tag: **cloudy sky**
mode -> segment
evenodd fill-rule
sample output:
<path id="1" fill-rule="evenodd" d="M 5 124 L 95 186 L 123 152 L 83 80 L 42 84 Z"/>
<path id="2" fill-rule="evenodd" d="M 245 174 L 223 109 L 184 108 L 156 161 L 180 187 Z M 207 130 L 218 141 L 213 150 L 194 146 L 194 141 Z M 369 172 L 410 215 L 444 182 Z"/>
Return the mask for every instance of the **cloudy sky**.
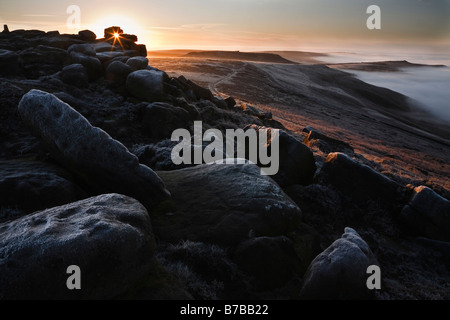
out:
<path id="1" fill-rule="evenodd" d="M 376 47 L 388 45 L 405 48 L 414 46 L 450 48 L 450 0 L 206 0 L 110 0 L 106 1 L 80 0 L 61 1 L 49 0 L 0 0 L 0 23 L 8 25 L 10 30 L 23 29 L 58 30 L 63 33 L 77 33 L 79 29 L 91 29 L 101 38 L 104 28 L 113 25 L 120 25 L 126 33 L 137 34 L 140 43 L 145 43 L 150 50 L 183 48 L 190 49 L 271 50 L 303 50 L 323 48 L 332 48 L 337 51 L 353 46 Z M 378 5 L 381 10 L 381 30 L 369 30 L 365 24 L 370 15 L 365 12 L 370 5 Z M 75 24 L 67 10 L 71 4 L 80 7 L 80 25 Z M 72 23 L 67 24 L 68 18 Z"/>

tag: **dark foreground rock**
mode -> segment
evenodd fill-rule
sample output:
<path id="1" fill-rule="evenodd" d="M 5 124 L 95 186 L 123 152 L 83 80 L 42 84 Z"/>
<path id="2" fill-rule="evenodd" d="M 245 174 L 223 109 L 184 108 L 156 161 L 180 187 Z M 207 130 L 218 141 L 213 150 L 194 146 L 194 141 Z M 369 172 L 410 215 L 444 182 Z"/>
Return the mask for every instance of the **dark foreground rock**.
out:
<path id="1" fill-rule="evenodd" d="M 370 265 L 378 265 L 378 262 L 367 244 L 354 229 L 346 227 L 343 236 L 334 242 L 323 252 L 316 257 L 311 263 L 304 277 L 304 283 L 301 292 L 301 298 L 306 299 L 369 299 L 373 296 L 366 284 L 368 276 L 367 269 Z"/>
<path id="2" fill-rule="evenodd" d="M 450 241 L 450 201 L 442 197 L 429 188 L 424 186 L 419 186 L 414 189 L 414 193 L 410 201 L 402 210 L 400 216 L 401 221 L 407 229 L 406 229 L 408 233 L 416 234 L 433 239 L 444 241 Z"/>
<path id="3" fill-rule="evenodd" d="M 129 289 L 143 276 L 149 273 L 152 265 L 155 246 L 150 220 L 145 208 L 134 199 L 119 194 L 106 194 L 31 214 L 17 220 L 0 224 L 0 298 L 5 299 L 111 299 Z M 81 290 L 68 290 L 66 283 L 68 277 L 67 268 L 72 265 L 77 265 L 81 271 Z"/>
<path id="4" fill-rule="evenodd" d="M 19 112 L 23 120 L 48 149 L 53 158 L 77 176 L 85 187 L 92 192 L 97 194 L 115 192 L 131 196 L 142 202 L 149 209 L 169 195 L 162 181 L 150 168 L 140 164 L 137 157 L 129 152 L 125 146 L 116 140 L 112 139 L 107 133 L 100 129 L 91 125 L 81 114 L 51 94 L 37 90 L 32 90 L 22 97 L 19 107 Z"/>
<path id="5" fill-rule="evenodd" d="M 9 161 L 0 161 L 0 221 L 6 220 L 14 217 L 18 215 L 24 214 L 73 202 L 82 198 L 85 194 L 77 185 L 73 183 L 71 174 L 59 167 L 42 162 L 36 161 L 29 161 L 11 160 Z"/>
<path id="6" fill-rule="evenodd" d="M 158 171 L 159 176 L 164 180 L 172 195 L 160 212 L 152 217 L 155 233 L 159 238 L 169 242 L 176 243 L 181 240 L 199 241 L 226 246 L 236 245 L 242 241 L 253 237 L 266 236 L 278 236 L 295 229 L 299 222 L 301 214 L 301 210 L 282 190 L 270 177 L 260 175 L 260 169 L 254 164 L 212 164 L 171 171 Z"/>

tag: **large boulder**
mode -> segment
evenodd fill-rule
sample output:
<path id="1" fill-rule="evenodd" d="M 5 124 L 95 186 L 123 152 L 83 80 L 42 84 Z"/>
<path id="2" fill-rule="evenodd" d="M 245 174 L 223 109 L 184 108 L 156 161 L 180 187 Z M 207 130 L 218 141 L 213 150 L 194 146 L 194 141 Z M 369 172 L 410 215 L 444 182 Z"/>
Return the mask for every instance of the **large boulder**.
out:
<path id="1" fill-rule="evenodd" d="M 450 201 L 442 197 L 431 189 L 425 186 L 419 186 L 414 189 L 413 195 L 410 201 L 402 210 L 400 216 L 400 220 L 407 231 L 409 233 L 420 235 L 433 239 L 445 241 L 450 241 Z"/>
<path id="2" fill-rule="evenodd" d="M 81 40 L 88 41 L 88 42 L 95 41 L 96 37 L 97 37 L 95 33 L 89 30 L 82 30 L 78 32 L 78 34 Z"/>
<path id="3" fill-rule="evenodd" d="M 128 75 L 133 71 L 131 67 L 128 65 L 120 61 L 112 61 L 108 66 L 105 72 L 105 77 L 107 81 L 111 84 L 116 86 L 120 86 L 125 85 Z"/>
<path id="4" fill-rule="evenodd" d="M 60 78 L 64 83 L 75 86 L 79 88 L 85 88 L 89 86 L 89 77 L 87 72 L 84 66 L 80 64 L 72 64 L 63 68 L 60 74 Z"/>
<path id="5" fill-rule="evenodd" d="M 10 160 L 8 161 L 0 161 L 0 207 L 4 213 L 7 208 L 14 209 L 23 213 L 28 213 L 76 201 L 80 199 L 84 194 L 71 180 L 71 175 L 63 169 L 56 166 L 41 162 L 31 161 Z M 0 215 L 0 221 L 11 217 Z"/>
<path id="6" fill-rule="evenodd" d="M 71 107 L 51 94 L 38 90 L 30 90 L 20 101 L 18 109 L 23 120 L 40 140 L 50 153 L 53 158 L 76 175 L 76 176 L 86 189 L 95 194 L 115 192 L 131 196 L 142 202 L 148 209 L 169 195 L 161 179 L 149 168 L 140 164 L 137 157 L 129 152 L 125 146 L 112 138 L 104 131 L 91 125 L 88 120 Z"/>
<path id="7" fill-rule="evenodd" d="M 132 70 L 135 71 L 145 69 L 148 65 L 149 60 L 145 57 L 139 56 L 135 56 L 137 57 L 132 57 L 127 60 L 126 64 L 131 67 Z"/>
<path id="8" fill-rule="evenodd" d="M 155 233 L 160 239 L 173 243 L 177 243 L 182 240 L 198 241 L 227 246 L 232 246 L 252 237 L 269 236 L 278 236 L 295 229 L 299 222 L 301 215 L 301 210 L 282 190 L 270 177 L 260 175 L 260 170 L 255 164 L 206 164 L 184 169 L 169 171 L 158 171 L 159 176 L 164 180 L 167 186 L 171 191 L 172 197 L 166 202 L 160 212 L 153 215 Z"/>
<path id="9" fill-rule="evenodd" d="M 152 101 L 156 100 L 162 96 L 164 91 L 164 74 L 162 71 L 150 70 L 137 70 L 128 75 L 126 82 L 126 87 L 129 93 L 134 96 L 141 99 L 152 102 Z"/>
<path id="10" fill-rule="evenodd" d="M 374 201 L 381 205 L 386 205 L 390 206 L 397 201 L 403 199 L 403 188 L 397 183 L 366 165 L 358 162 L 352 159 L 347 155 L 343 153 L 330 153 L 327 157 L 325 162 L 321 170 L 319 180 L 326 184 L 330 184 L 343 195 L 347 196 L 356 201 Z"/>
<path id="11" fill-rule="evenodd" d="M 354 229 L 347 227 L 341 238 L 335 241 L 312 261 L 304 277 L 304 281 L 300 295 L 302 299 L 330 299 L 334 300 L 341 299 L 369 299 L 373 297 L 373 292 L 367 288 L 367 280 L 370 275 L 367 272 L 368 267 L 372 265 L 378 265 L 378 262 L 367 244 Z"/>
<path id="12" fill-rule="evenodd" d="M 34 213 L 10 222 L 0 223 L 0 299 L 111 299 L 136 285 L 136 281 L 150 273 L 155 249 L 155 242 L 148 213 L 144 207 L 134 199 L 118 194 L 106 194 Z M 71 264 L 80 267 L 81 290 L 69 290 L 66 284 L 71 274 L 66 271 Z"/>
<path id="13" fill-rule="evenodd" d="M 93 46 L 89 44 L 74 44 L 69 47 L 68 50 L 71 58 L 72 64 L 81 64 L 85 67 L 88 74 L 90 80 L 95 80 L 100 77 L 103 73 L 103 69 L 102 65 L 100 61 L 96 56 L 96 52 Z"/>
<path id="14" fill-rule="evenodd" d="M 307 146 L 284 131 L 280 129 L 279 134 L 279 169 L 277 173 L 271 177 L 283 188 L 291 185 L 298 184 L 307 185 L 312 183 L 316 168 L 315 160 L 312 151 Z M 251 125 L 244 128 L 244 130 L 252 129 L 258 132 L 262 131 L 269 137 L 271 137 L 270 128 L 262 126 Z M 271 150 L 272 139 L 268 139 L 267 149 Z"/>

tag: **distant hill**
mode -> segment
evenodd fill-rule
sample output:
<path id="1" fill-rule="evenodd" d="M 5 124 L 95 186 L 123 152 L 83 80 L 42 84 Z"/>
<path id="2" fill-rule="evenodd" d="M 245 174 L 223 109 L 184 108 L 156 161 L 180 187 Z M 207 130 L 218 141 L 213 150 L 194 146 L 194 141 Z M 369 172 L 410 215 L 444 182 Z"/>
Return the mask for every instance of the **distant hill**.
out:
<path id="1" fill-rule="evenodd" d="M 391 72 L 399 71 L 403 68 L 412 67 L 446 67 L 443 65 L 430 65 L 413 63 L 403 60 L 401 61 L 392 61 L 370 62 L 350 63 L 326 64 L 330 67 L 340 69 L 347 69 L 363 71 Z"/>
<path id="2" fill-rule="evenodd" d="M 281 63 L 291 64 L 296 62 L 294 62 L 286 59 L 277 54 L 272 53 L 254 52 L 227 51 L 226 51 L 200 51 L 196 52 L 191 52 L 184 55 L 184 57 L 197 58 L 221 59 L 228 60 L 253 61 L 258 62 Z"/>

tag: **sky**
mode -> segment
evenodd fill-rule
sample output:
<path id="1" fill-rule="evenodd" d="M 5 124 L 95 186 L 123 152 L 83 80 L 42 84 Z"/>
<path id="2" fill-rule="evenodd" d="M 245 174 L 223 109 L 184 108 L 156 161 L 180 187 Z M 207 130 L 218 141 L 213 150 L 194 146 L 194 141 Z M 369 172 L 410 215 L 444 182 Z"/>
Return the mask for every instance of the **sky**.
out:
<path id="1" fill-rule="evenodd" d="M 37 29 L 47 31 L 58 30 L 62 33 L 75 33 L 83 29 L 89 29 L 95 32 L 99 38 L 103 36 L 103 29 L 113 25 L 120 25 L 125 33 L 137 34 L 139 43 L 145 43 L 148 50 L 169 49 L 205 49 L 253 51 L 267 50 L 344 51 L 359 48 L 369 51 L 387 47 L 393 50 L 411 50 L 418 48 L 446 53 L 450 51 L 450 0 L 206 0 L 112 0 L 104 1 L 82 0 L 37 0 L 33 1 L 15 0 L 0 0 L 0 23 L 8 25 L 10 30 L 21 29 Z M 366 12 L 369 5 L 377 5 L 381 11 L 380 15 L 381 29 L 369 30 L 365 22 L 371 15 Z M 72 19 L 73 11 L 66 12 L 70 5 L 76 5 L 80 10 L 79 21 Z"/>

